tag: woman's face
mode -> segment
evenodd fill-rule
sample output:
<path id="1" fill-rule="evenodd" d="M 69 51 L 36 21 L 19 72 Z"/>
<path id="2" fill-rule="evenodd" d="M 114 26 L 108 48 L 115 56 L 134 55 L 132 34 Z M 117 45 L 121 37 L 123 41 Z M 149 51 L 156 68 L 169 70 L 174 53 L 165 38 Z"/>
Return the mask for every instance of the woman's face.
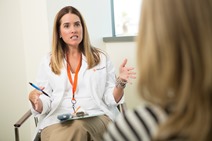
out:
<path id="1" fill-rule="evenodd" d="M 66 14 L 62 17 L 60 23 L 61 21 L 60 28 L 60 35 L 65 43 L 69 46 L 78 47 L 78 46 L 82 40 L 83 36 L 83 32 L 82 25 L 80 19 L 77 15 L 69 13 L 67 14 Z"/>

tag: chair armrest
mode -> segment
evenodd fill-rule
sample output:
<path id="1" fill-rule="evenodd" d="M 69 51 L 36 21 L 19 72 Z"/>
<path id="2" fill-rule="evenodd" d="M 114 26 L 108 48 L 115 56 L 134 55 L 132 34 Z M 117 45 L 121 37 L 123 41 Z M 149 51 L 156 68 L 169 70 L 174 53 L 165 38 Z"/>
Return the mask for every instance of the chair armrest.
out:
<path id="1" fill-rule="evenodd" d="M 15 127 L 19 127 L 32 115 L 31 110 L 29 110 L 17 121 L 14 125 Z"/>

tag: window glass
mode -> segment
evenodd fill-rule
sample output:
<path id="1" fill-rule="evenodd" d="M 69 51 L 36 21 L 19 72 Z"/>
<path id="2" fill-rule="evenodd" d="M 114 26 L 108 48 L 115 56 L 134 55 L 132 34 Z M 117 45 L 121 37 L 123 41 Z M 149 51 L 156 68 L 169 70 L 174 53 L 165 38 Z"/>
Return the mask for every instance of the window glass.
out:
<path id="1" fill-rule="evenodd" d="M 113 20 L 112 19 L 114 28 L 113 34 L 115 34 L 115 36 L 136 36 L 138 32 L 138 26 L 140 13 L 141 3 L 142 0 L 112 0 L 112 6 L 113 10 L 112 14 Z"/>

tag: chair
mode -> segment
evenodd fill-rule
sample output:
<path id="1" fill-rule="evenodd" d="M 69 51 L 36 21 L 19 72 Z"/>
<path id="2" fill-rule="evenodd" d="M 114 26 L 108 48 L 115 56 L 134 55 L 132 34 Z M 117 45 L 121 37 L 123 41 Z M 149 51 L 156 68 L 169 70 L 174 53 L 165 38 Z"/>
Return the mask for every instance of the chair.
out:
<path id="1" fill-rule="evenodd" d="M 24 123 L 27 119 L 30 119 L 28 118 L 32 115 L 31 110 L 29 110 L 14 124 L 15 136 L 15 141 L 20 141 L 19 133 L 19 129 Z M 124 104 L 119 104 L 117 107 L 121 113 L 125 113 L 123 112 L 127 109 L 126 104 L 127 103 L 122 103 Z M 34 117 L 35 124 L 37 127 L 38 119 L 38 118 Z"/>
<path id="2" fill-rule="evenodd" d="M 20 141 L 19 134 L 19 129 L 24 122 L 32 115 L 31 110 L 29 110 L 14 124 L 15 136 L 15 141 Z M 37 126 L 38 119 L 36 118 L 34 118 L 36 126 Z"/>

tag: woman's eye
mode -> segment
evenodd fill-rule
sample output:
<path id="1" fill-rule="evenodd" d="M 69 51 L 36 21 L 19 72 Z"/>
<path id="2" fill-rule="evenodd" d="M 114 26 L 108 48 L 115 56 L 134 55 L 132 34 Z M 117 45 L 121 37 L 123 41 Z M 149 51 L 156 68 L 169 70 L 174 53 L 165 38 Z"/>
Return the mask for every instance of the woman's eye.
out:
<path id="1" fill-rule="evenodd" d="M 63 28 L 68 28 L 70 26 L 67 24 L 63 26 L 65 27 Z"/>
<path id="2" fill-rule="evenodd" d="M 75 22 L 75 26 L 78 26 L 76 27 L 80 26 L 80 24 L 78 21 L 76 24 Z"/>

